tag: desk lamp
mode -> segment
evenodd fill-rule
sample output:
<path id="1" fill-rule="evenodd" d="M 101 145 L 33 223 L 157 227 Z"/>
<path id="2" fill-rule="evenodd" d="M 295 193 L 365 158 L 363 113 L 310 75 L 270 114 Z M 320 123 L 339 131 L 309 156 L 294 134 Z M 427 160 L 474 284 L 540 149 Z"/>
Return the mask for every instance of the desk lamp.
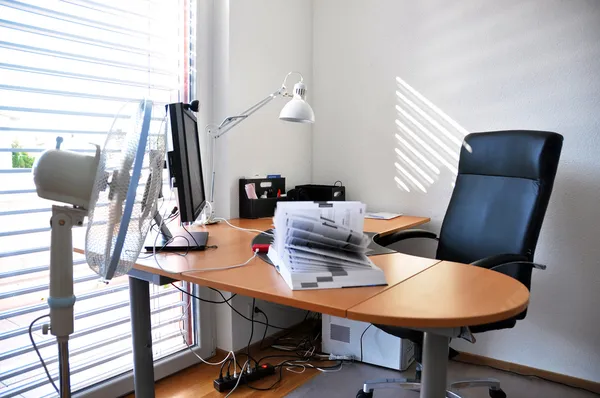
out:
<path id="1" fill-rule="evenodd" d="M 292 98 L 285 104 L 280 113 L 279 118 L 284 121 L 302 123 L 314 123 L 314 113 L 311 107 L 306 101 L 306 88 L 303 82 L 303 77 L 301 73 L 292 71 L 287 74 L 282 83 L 281 87 L 238 115 L 226 117 L 219 125 L 209 125 L 206 130 L 208 134 L 212 139 L 211 150 L 211 185 L 210 198 L 201 217 L 201 224 L 210 224 L 214 223 L 214 213 L 213 209 L 215 180 L 215 167 L 214 156 L 216 140 L 222 136 L 234 127 L 274 99 L 280 96 Z M 299 75 L 300 80 L 294 86 L 293 94 L 289 93 L 286 86 L 287 80 L 293 74 Z M 207 209 L 209 214 L 206 214 Z"/>

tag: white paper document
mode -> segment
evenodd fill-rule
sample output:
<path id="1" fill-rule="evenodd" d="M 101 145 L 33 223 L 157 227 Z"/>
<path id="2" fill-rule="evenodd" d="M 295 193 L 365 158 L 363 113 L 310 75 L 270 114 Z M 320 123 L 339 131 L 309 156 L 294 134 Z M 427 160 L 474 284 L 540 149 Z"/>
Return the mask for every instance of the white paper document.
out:
<path id="1" fill-rule="evenodd" d="M 280 202 L 277 207 L 273 221 L 275 227 L 274 240 L 267 254 L 291 289 L 315 289 L 360 286 L 385 285 L 386 283 L 383 271 L 374 265 L 367 256 L 369 237 L 363 233 L 365 205 L 359 202 Z"/>
<path id="2" fill-rule="evenodd" d="M 365 214 L 365 218 L 372 219 L 390 220 L 399 217 L 403 215 L 400 213 L 380 212 L 368 212 Z"/>

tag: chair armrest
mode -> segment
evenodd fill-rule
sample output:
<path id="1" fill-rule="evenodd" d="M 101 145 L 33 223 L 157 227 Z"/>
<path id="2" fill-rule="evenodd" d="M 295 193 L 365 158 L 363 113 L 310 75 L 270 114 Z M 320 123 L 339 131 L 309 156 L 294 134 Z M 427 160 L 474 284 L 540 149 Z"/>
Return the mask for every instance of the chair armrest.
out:
<path id="1" fill-rule="evenodd" d="M 399 231 L 386 235 L 382 236 L 375 235 L 374 242 L 382 246 L 386 247 L 392 244 L 403 240 L 417 238 L 426 238 L 431 239 L 438 240 L 437 235 L 434 233 L 426 230 L 416 229 L 407 230 Z"/>
<path id="2" fill-rule="evenodd" d="M 526 256 L 518 254 L 513 254 L 505 253 L 507 254 L 502 254 L 490 256 L 473 262 L 470 264 L 488 269 L 492 269 L 497 266 L 508 263 L 517 262 L 528 262 L 528 258 Z"/>
<path id="3" fill-rule="evenodd" d="M 519 266 L 520 267 L 529 267 L 538 269 L 543 270 L 544 270 L 548 267 L 546 265 L 535 263 L 527 261 L 516 261 L 514 262 L 504 263 L 490 268 L 491 270 L 500 271 L 500 273 L 503 268 Z"/>
<path id="4" fill-rule="evenodd" d="M 498 272 L 511 277 L 518 280 L 526 286 L 529 291 L 531 288 L 531 284 L 532 272 L 533 268 L 544 269 L 547 267 L 544 265 L 538 264 L 528 261 L 516 261 L 512 262 L 509 262 L 492 267 L 489 269 Z"/>

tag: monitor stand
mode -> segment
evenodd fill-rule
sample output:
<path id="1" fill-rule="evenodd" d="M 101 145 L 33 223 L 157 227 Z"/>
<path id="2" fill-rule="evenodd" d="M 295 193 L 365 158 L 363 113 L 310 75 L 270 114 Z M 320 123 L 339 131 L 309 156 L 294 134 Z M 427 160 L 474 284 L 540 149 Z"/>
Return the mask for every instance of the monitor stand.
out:
<path id="1" fill-rule="evenodd" d="M 144 247 L 147 252 L 177 252 L 198 251 L 205 250 L 208 239 L 208 232 L 191 231 L 182 233 L 181 235 L 173 236 L 166 225 L 163 221 L 159 213 L 157 212 L 154 217 L 156 224 L 161 226 L 160 231 L 158 234 L 151 230 L 148 234 Z"/>

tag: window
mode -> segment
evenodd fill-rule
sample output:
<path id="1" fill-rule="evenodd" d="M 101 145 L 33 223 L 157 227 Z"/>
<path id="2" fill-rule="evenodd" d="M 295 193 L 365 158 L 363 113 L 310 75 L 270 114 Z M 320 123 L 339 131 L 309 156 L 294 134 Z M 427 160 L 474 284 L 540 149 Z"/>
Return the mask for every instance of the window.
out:
<path id="1" fill-rule="evenodd" d="M 165 114 L 164 105 L 169 102 L 188 101 L 194 90 L 195 0 L 23 0 L 19 1 L 0 1 L 0 397 L 35 397 L 55 395 L 29 341 L 28 326 L 33 319 L 49 312 L 45 300 L 47 296 L 50 232 L 49 223 L 51 202 L 37 198 L 30 172 L 34 160 L 43 150 L 54 147 L 57 136 L 64 138 L 63 149 L 94 153 L 89 143 L 102 144 L 113 117 L 125 102 L 146 97 L 155 101 L 154 114 Z M 75 331 L 70 340 L 71 381 L 73 392 L 130 370 L 132 366 L 128 286 L 126 277 L 117 278 L 107 285 L 101 283 L 85 262 L 84 256 L 75 254 L 73 266 L 77 299 L 75 307 Z M 152 287 L 151 297 L 155 360 L 186 349 L 179 326 L 194 324 L 189 317 L 181 321 L 188 300 L 180 292 L 170 287 Z M 34 337 L 52 375 L 57 377 L 57 351 L 54 336 L 41 334 L 41 322 L 34 329 Z M 192 337 L 190 328 L 185 332 Z"/>

